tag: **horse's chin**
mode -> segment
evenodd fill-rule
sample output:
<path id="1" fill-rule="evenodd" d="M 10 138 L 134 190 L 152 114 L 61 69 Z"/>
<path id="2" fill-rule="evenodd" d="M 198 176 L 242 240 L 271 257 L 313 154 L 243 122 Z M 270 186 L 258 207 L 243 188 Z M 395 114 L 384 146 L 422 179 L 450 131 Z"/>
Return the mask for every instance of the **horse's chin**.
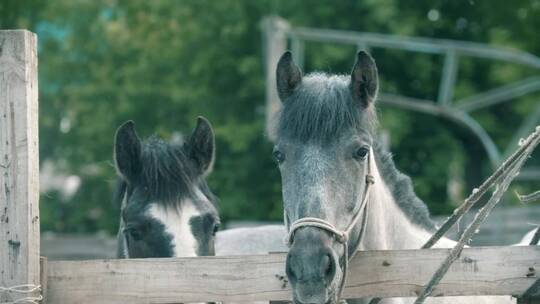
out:
<path id="1" fill-rule="evenodd" d="M 341 303 L 336 299 L 338 298 L 333 297 L 331 298 L 329 298 L 326 302 L 322 302 L 319 304 L 334 304 Z M 294 304 L 313 304 L 311 303 L 305 303 L 298 301 L 295 297 L 292 302 Z"/>
<path id="2" fill-rule="evenodd" d="M 302 297 L 300 296 L 295 292 L 294 291 L 293 302 L 295 304 L 336 304 L 339 302 L 335 290 L 335 288 L 326 288 L 326 290 L 317 296 Z"/>

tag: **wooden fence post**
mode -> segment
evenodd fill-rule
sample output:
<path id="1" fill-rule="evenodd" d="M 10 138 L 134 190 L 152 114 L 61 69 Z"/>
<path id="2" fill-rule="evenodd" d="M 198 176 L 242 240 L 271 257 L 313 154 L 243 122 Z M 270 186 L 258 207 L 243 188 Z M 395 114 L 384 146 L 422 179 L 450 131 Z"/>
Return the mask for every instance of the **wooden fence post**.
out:
<path id="1" fill-rule="evenodd" d="M 36 34 L 23 30 L 0 30 L 0 37 L 0 286 L 7 288 L 25 284 L 40 285 L 40 276 L 39 239 L 40 235 L 39 214 L 39 171 L 38 148 L 38 98 L 37 75 L 37 43 Z M 37 294 L 23 294 L 11 291 L 0 291 L 0 302 L 11 301 L 27 297 L 38 296 Z"/>

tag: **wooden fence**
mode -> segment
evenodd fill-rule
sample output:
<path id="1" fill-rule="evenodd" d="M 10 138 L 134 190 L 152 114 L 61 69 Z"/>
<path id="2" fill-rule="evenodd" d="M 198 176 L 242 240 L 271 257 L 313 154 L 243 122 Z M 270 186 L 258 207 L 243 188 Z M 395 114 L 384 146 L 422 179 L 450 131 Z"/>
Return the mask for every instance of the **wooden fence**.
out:
<path id="1" fill-rule="evenodd" d="M 290 300 L 290 288 L 280 278 L 285 276 L 284 262 L 286 254 L 270 254 L 255 256 L 220 257 L 206 257 L 171 259 L 107 260 L 81 261 L 61 261 L 48 263 L 47 296 L 50 303 L 118 303 L 123 301 L 127 303 L 161 303 L 231 301 L 237 302 L 252 301 Z M 466 249 L 433 294 L 439 296 L 474 295 L 520 295 L 537 279 L 530 269 L 540 269 L 540 247 L 484 247 Z M 383 297 L 414 297 L 429 279 L 448 253 L 449 249 L 428 250 L 373 251 L 359 252 L 350 265 L 350 274 L 344 293 L 345 298 L 354 298 L 378 296 Z"/>
<path id="2" fill-rule="evenodd" d="M 232 257 L 208 257 L 169 259 L 68 261 L 42 261 L 40 266 L 38 183 L 37 69 L 36 36 L 28 31 L 0 31 L 0 257 L 0 303 L 14 301 L 31 295 L 14 292 L 11 288 L 24 284 L 41 286 L 46 303 L 164 303 L 218 301 L 254 301 L 287 300 L 291 299 L 289 287 L 284 280 L 284 254 Z M 540 267 L 540 247 L 490 247 L 466 249 L 434 292 L 435 296 L 476 295 L 520 295 L 537 281 Z M 369 296 L 386 297 L 411 297 L 416 295 L 448 253 L 446 249 L 430 250 L 371 251 L 359 253 L 351 263 L 349 280 L 343 295 L 347 298 L 357 298 Z"/>

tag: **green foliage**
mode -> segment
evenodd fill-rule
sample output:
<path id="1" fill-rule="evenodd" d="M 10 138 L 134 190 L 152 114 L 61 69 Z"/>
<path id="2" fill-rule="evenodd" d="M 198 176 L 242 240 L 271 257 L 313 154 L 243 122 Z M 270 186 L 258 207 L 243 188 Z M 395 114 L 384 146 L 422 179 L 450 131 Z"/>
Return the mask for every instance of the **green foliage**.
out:
<path id="1" fill-rule="evenodd" d="M 218 156 L 214 172 L 210 178 L 210 186 L 220 198 L 219 207 L 223 219 L 282 220 L 279 173 L 270 159 L 271 145 L 264 136 L 264 84 L 261 42 L 261 19 L 270 14 L 278 14 L 297 26 L 302 26 L 468 40 L 516 47 L 534 53 L 540 53 L 539 23 L 540 1 L 421 1 L 415 0 L 319 1 L 281 0 L 161 1 L 5 0 L 0 3 L 0 28 L 24 27 L 38 33 L 39 39 L 41 162 L 51 161 L 64 174 L 80 176 L 82 183 L 80 190 L 68 199 L 53 190 L 42 195 L 41 212 L 43 229 L 74 232 L 105 230 L 113 233 L 118 223 L 118 207 L 111 200 L 115 177 L 112 161 L 113 132 L 124 120 L 133 119 L 143 137 L 155 133 L 168 138 L 176 130 L 188 135 L 198 115 L 207 116 L 216 130 Z M 436 214 L 448 212 L 453 206 L 446 192 L 450 166 L 466 168 L 464 177 L 469 187 L 477 183 L 491 171 L 482 148 L 466 131 L 455 125 L 430 116 L 408 113 L 396 109 L 380 108 L 382 128 L 389 131 L 392 148 L 399 167 L 413 178 L 417 192 Z M 379 65 L 384 91 L 431 99 L 436 97 L 442 61 L 440 57 L 374 49 L 373 53 Z M 489 63 L 464 61 L 460 66 L 457 96 L 465 96 L 527 75 L 530 71 L 513 67 L 499 67 Z M 508 142 L 523 116 L 536 105 L 538 99 L 526 98 L 519 103 L 509 103 L 474 115 L 502 147 Z M 305 71 L 319 70 L 342 73 L 350 70 L 355 48 L 335 45 L 307 43 Z M 427 17 L 431 9 L 439 14 L 435 21 Z"/>

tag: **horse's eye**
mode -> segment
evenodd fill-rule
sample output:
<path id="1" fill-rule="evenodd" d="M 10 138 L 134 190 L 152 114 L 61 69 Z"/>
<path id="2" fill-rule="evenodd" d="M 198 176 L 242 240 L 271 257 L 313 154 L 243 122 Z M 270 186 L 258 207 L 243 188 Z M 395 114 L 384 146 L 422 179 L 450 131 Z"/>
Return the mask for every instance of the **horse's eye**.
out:
<path id="1" fill-rule="evenodd" d="M 220 223 L 215 223 L 213 228 L 212 235 L 215 236 L 218 231 L 220 227 Z"/>
<path id="2" fill-rule="evenodd" d="M 285 155 L 280 151 L 278 150 L 274 150 L 272 154 L 273 158 L 278 164 L 282 163 L 285 159 Z"/>
<path id="3" fill-rule="evenodd" d="M 354 153 L 353 157 L 358 160 L 364 160 L 367 156 L 369 152 L 369 148 L 365 147 L 359 147 Z"/>
<path id="4" fill-rule="evenodd" d="M 129 227 L 124 229 L 124 233 L 128 234 L 133 240 L 138 241 L 142 240 L 142 239 L 144 235 L 143 231 L 137 227 Z"/>

